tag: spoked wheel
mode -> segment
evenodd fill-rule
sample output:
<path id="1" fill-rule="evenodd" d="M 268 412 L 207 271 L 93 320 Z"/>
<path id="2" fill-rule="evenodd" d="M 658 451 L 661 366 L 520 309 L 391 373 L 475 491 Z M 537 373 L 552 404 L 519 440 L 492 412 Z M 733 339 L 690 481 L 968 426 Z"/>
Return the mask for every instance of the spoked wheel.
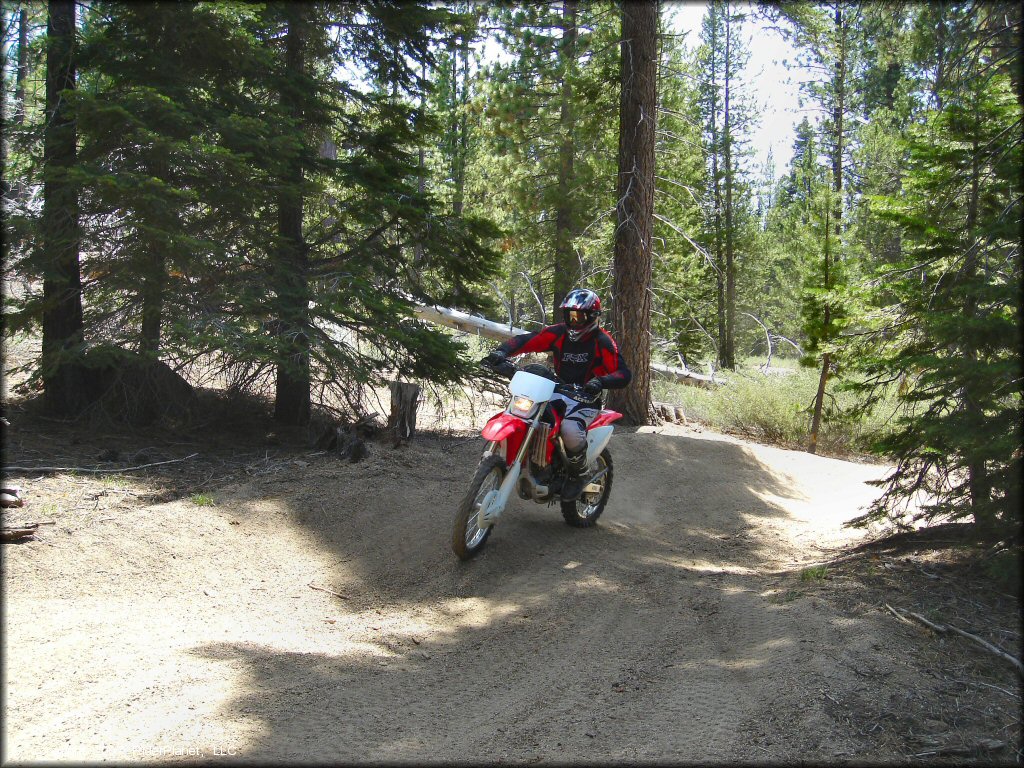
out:
<path id="1" fill-rule="evenodd" d="M 494 526 L 478 527 L 480 506 L 491 492 L 499 488 L 505 476 L 506 466 L 504 458 L 499 455 L 491 455 L 482 460 L 466 494 L 462 500 L 455 515 L 452 534 L 452 549 L 460 559 L 467 560 L 477 553 L 485 544 Z"/>
<path id="2" fill-rule="evenodd" d="M 606 506 L 610 494 L 612 483 L 612 459 L 610 453 L 606 448 L 598 457 L 593 467 L 593 474 L 599 473 L 603 470 L 608 470 L 600 477 L 586 486 L 583 493 L 574 501 L 561 501 L 562 514 L 567 524 L 574 527 L 585 528 L 594 525 Z"/>

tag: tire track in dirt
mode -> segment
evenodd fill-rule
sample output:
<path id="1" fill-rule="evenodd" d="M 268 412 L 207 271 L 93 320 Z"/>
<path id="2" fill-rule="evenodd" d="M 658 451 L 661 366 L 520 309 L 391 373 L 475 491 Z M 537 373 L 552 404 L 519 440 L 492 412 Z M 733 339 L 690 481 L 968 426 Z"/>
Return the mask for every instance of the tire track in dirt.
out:
<path id="1" fill-rule="evenodd" d="M 775 710 L 797 707 L 820 684 L 839 695 L 854 684 L 821 650 L 865 645 L 876 631 L 868 620 L 849 623 L 806 598 L 780 602 L 776 594 L 796 577 L 778 571 L 852 537 L 839 527 L 867 496 L 863 483 L 880 469 L 779 451 L 668 427 L 659 431 L 619 431 L 611 444 L 616 464 L 612 499 L 598 528 L 578 531 L 563 524 L 558 509 L 515 500 L 480 557 L 461 564 L 448 549 L 451 518 L 483 443 L 423 438 L 396 452 L 382 447 L 357 466 L 321 459 L 285 478 L 263 478 L 221 490 L 209 511 L 182 502 L 145 508 L 118 520 L 116 529 L 92 528 L 50 542 L 54 550 L 13 549 L 13 570 L 26 587 L 51 592 L 44 606 L 18 594 L 8 604 L 5 649 L 49 683 L 43 694 L 31 694 L 28 676 L 14 673 L 7 721 L 9 758 L 132 759 L 141 746 L 166 750 L 182 744 L 206 752 L 230 745 L 240 759 L 363 761 L 752 761 L 766 756 L 748 735 Z M 826 759 L 853 737 L 816 705 L 795 720 L 800 740 L 774 747 L 778 759 Z M 77 665 L 88 684 L 60 673 L 68 664 Z M 93 701 L 74 712 L 62 702 Z M 104 602 L 109 605 L 100 619 L 88 615 Z M 345 597 L 309 589 L 311 582 Z M 61 593 L 48 589 L 59 576 Z M 125 723 L 114 729 L 112 711 Z"/>

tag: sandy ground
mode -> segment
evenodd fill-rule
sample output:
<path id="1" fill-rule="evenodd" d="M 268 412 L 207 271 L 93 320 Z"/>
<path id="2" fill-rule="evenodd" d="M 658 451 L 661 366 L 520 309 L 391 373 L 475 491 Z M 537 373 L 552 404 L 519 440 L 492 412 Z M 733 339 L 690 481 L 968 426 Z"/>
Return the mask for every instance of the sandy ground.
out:
<path id="1" fill-rule="evenodd" d="M 557 508 L 515 499 L 479 557 L 463 564 L 448 549 L 452 517 L 484 444 L 479 436 L 423 434 L 402 449 L 374 443 L 369 458 L 357 464 L 310 452 L 252 467 L 202 496 L 172 499 L 148 492 L 142 476 L 52 476 L 23 480 L 30 501 L 19 517 L 54 520 L 31 540 L 4 545 L 4 761 L 282 761 L 351 763 L 852 762 L 905 760 L 912 735 L 887 725 L 921 689 L 922 665 L 906 648 L 927 642 L 876 604 L 839 605 L 799 574 L 865 534 L 841 527 L 874 498 L 884 468 L 776 449 L 675 425 L 616 432 L 611 445 L 615 463 L 613 495 L 598 527 L 579 531 L 564 524 Z M 201 444 L 151 452 L 153 459 L 209 449 Z M 940 736 L 948 723 L 914 724 Z"/>

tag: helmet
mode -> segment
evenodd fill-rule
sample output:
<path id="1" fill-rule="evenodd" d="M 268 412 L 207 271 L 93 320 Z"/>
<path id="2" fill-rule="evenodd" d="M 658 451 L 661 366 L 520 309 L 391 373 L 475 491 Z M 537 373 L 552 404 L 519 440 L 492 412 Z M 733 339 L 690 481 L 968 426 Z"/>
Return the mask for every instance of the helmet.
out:
<path id="1" fill-rule="evenodd" d="M 601 312 L 601 302 L 597 294 L 590 290 L 577 288 L 570 291 L 560 305 L 563 312 L 564 322 L 568 329 L 568 335 L 572 341 L 576 341 L 582 337 L 587 335 L 598 326 L 598 318 Z"/>

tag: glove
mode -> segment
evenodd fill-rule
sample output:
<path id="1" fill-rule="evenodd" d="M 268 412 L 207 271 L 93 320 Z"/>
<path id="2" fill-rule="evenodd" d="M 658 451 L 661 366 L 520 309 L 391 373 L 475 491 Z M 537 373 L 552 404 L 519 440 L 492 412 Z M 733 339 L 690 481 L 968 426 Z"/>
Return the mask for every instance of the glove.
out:
<path id="1" fill-rule="evenodd" d="M 483 365 L 490 368 L 496 368 L 506 361 L 506 355 L 499 351 L 493 351 L 480 362 Z"/>
<path id="2" fill-rule="evenodd" d="M 584 393 L 589 399 L 594 400 L 599 396 L 603 388 L 602 382 L 598 378 L 593 378 L 584 385 L 583 390 Z"/>

